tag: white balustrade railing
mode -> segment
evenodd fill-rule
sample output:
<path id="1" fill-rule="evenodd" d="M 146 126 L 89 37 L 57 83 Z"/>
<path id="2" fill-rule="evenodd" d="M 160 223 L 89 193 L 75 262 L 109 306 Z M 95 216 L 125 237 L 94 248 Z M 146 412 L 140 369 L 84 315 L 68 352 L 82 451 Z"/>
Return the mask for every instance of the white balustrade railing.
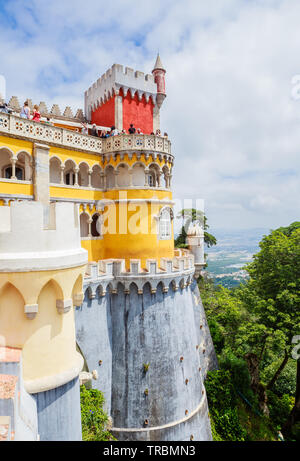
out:
<path id="1" fill-rule="evenodd" d="M 40 123 L 18 117 L 0 112 L 0 132 L 7 133 L 17 137 L 26 138 L 36 141 L 48 143 L 70 148 L 102 154 L 123 151 L 133 151 L 138 150 L 155 152 L 163 154 L 171 155 L 171 144 L 169 140 L 165 138 L 152 135 L 119 135 L 103 139 L 78 133 L 74 131 L 49 125 L 45 123 Z"/>

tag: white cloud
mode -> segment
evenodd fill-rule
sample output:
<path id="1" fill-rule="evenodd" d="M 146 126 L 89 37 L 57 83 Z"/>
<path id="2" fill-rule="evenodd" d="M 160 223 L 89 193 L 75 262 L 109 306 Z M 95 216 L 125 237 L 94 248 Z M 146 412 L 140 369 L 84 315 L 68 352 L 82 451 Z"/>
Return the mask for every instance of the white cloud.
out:
<path id="1" fill-rule="evenodd" d="M 298 58 L 300 43 L 299 29 L 300 5 L 297 0 L 216 0 L 209 2 L 171 0 L 157 1 L 115 1 L 111 7 L 105 1 L 53 0 L 31 0 L 27 2 L 12 0 L 5 5 L 14 21 L 1 22 L 6 41 L 0 43 L 1 73 L 7 77 L 7 95 L 17 94 L 21 100 L 29 96 L 36 101 L 45 100 L 50 107 L 56 101 L 63 107 L 70 105 L 75 109 L 83 105 L 83 91 L 115 62 L 149 72 L 152 68 L 158 48 L 167 71 L 167 98 L 162 109 L 162 129 L 167 131 L 173 143 L 173 151 L 176 157 L 173 181 L 175 197 L 202 198 L 206 199 L 206 211 L 212 227 L 279 227 L 299 218 L 300 172 L 300 104 L 291 97 L 293 75 L 300 74 Z"/>

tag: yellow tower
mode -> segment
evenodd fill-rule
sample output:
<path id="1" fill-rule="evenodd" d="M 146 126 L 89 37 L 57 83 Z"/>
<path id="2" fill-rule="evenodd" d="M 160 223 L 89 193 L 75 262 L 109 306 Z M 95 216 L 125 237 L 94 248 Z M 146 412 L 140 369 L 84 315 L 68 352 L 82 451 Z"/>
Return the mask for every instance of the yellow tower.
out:
<path id="1" fill-rule="evenodd" d="M 83 359 L 76 349 L 74 314 L 73 306 L 80 305 L 83 299 L 82 288 L 84 271 L 87 260 L 87 253 L 81 248 L 78 207 L 71 204 L 55 204 L 45 207 L 41 202 L 28 202 L 21 203 L 12 203 L 10 207 L 0 207 L 0 346 L 3 360 L 7 363 L 6 356 L 13 348 L 22 351 L 22 370 L 13 369 L 12 375 L 16 374 L 28 393 L 36 400 L 39 430 L 42 440 L 75 440 L 81 437 L 78 377 L 83 365 Z M 24 431 L 17 424 L 17 416 L 22 410 L 17 404 L 14 410 L 14 431 L 19 439 Z M 70 413 L 69 425 L 64 425 L 64 412 Z M 35 418 L 31 411 L 29 418 Z"/>

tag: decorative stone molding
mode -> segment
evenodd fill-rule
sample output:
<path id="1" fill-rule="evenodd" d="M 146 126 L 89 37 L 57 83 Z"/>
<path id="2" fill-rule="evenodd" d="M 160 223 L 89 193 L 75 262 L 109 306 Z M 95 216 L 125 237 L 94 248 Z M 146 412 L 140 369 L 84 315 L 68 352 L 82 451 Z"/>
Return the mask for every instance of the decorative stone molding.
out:
<path id="1" fill-rule="evenodd" d="M 36 316 L 38 312 L 38 304 L 34 304 L 32 305 L 25 305 L 24 310 L 26 316 L 29 320 L 33 320 Z"/>
<path id="2" fill-rule="evenodd" d="M 96 299 L 97 293 L 101 296 L 105 296 L 108 291 L 113 294 L 117 293 L 119 282 L 123 286 L 125 293 L 129 293 L 132 282 L 137 286 L 138 294 L 143 294 L 143 290 L 146 283 L 150 284 L 152 294 L 156 293 L 158 284 L 162 283 L 163 292 L 168 293 L 170 284 L 173 290 L 183 289 L 191 284 L 195 269 L 193 255 L 190 254 L 188 250 L 177 250 L 181 254 L 172 258 L 161 258 L 161 268 L 159 268 L 156 260 L 150 259 L 146 261 L 146 270 L 141 269 L 141 260 L 130 260 L 130 271 L 126 271 L 125 264 L 125 260 L 119 259 L 101 260 L 97 263 L 93 262 L 88 264 L 86 276 L 84 280 L 84 291 L 88 289 L 88 295 L 89 299 Z"/>
<path id="3" fill-rule="evenodd" d="M 56 307 L 59 314 L 64 314 L 68 312 L 69 312 L 73 305 L 73 300 L 71 299 L 66 299 L 64 300 L 57 300 L 56 303 Z"/>
<path id="4" fill-rule="evenodd" d="M 85 293 L 82 292 L 74 294 L 73 299 L 73 305 L 76 307 L 80 307 L 82 305 L 84 298 L 84 294 Z"/>
<path id="5" fill-rule="evenodd" d="M 40 378 L 34 380 L 30 380 L 24 381 L 25 388 L 28 393 L 33 394 L 41 392 L 45 392 L 52 389 L 62 386 L 67 383 L 71 381 L 78 376 L 82 369 L 84 364 L 84 360 L 80 353 L 76 353 L 74 362 L 70 364 L 70 368 L 52 376 L 48 376 Z"/>
<path id="6" fill-rule="evenodd" d="M 129 433 L 127 434 L 146 432 L 160 431 L 174 427 L 187 422 L 194 417 L 197 413 L 201 412 L 204 406 L 207 405 L 207 400 L 203 393 L 201 399 L 201 400 L 195 409 L 190 412 L 189 413 L 187 409 L 185 413 L 186 416 L 180 420 L 174 421 L 161 426 L 154 426 L 147 428 L 118 428 L 114 427 L 111 429 L 113 433 Z"/>

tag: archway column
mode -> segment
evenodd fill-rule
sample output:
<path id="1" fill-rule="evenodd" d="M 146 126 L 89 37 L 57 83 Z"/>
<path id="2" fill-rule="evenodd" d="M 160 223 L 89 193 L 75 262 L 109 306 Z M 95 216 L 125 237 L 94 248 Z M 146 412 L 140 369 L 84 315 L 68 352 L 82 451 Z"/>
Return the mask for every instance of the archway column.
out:
<path id="1" fill-rule="evenodd" d="M 131 168 L 128 172 L 129 172 L 129 187 L 133 187 L 133 172 Z"/>
<path id="2" fill-rule="evenodd" d="M 92 236 L 92 231 L 91 227 L 93 222 L 93 220 L 94 219 L 90 218 L 88 220 L 88 238 L 91 238 Z"/>
<path id="3" fill-rule="evenodd" d="M 148 174 L 150 173 L 149 169 L 146 169 L 144 170 L 145 174 L 145 187 L 148 187 L 149 185 L 148 178 Z"/>
<path id="4" fill-rule="evenodd" d="M 157 186 L 160 187 L 161 187 L 161 177 L 163 173 L 160 171 L 157 173 Z"/>
<path id="5" fill-rule="evenodd" d="M 115 187 L 119 187 L 118 180 L 119 171 L 114 171 L 115 183 Z"/>
<path id="6" fill-rule="evenodd" d="M 12 174 L 10 179 L 15 180 L 17 180 L 16 173 L 16 164 L 17 160 L 16 158 L 12 158 L 11 160 L 12 168 Z"/>
<path id="7" fill-rule="evenodd" d="M 75 181 L 74 185 L 78 187 L 79 186 L 78 179 L 79 169 L 77 166 L 74 171 L 75 171 Z"/>
<path id="8" fill-rule="evenodd" d="M 65 167 L 66 166 L 62 165 L 60 167 L 60 184 L 63 185 L 64 183 L 64 175 Z"/>
<path id="9" fill-rule="evenodd" d="M 93 171 L 94 170 L 89 170 L 88 173 L 88 187 L 90 188 L 92 187 L 91 180 L 92 175 Z"/>
<path id="10" fill-rule="evenodd" d="M 106 174 L 102 172 L 100 175 L 102 179 L 102 188 L 105 189 L 106 189 Z"/>

